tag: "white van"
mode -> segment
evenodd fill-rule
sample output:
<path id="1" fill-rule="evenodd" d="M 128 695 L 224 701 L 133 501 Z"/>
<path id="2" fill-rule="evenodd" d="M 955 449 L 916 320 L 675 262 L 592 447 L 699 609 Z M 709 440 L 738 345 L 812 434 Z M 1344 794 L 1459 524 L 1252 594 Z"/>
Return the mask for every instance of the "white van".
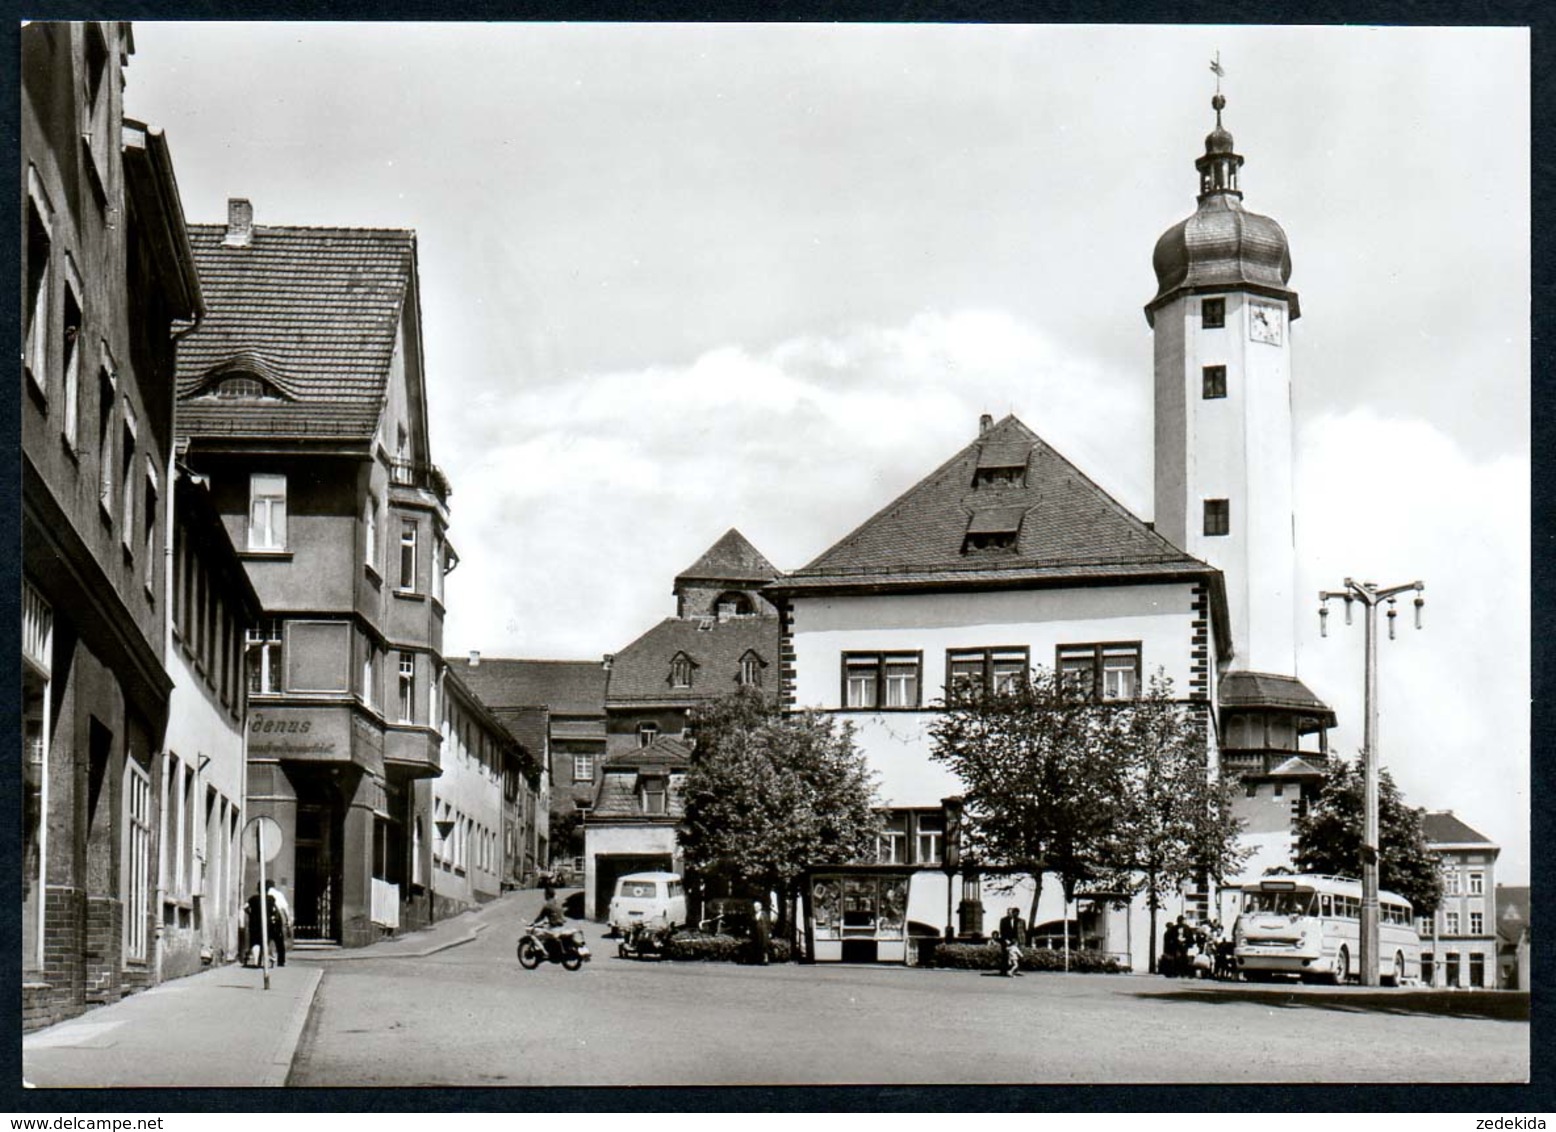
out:
<path id="1" fill-rule="evenodd" d="M 682 877 L 678 874 L 663 872 L 646 872 L 626 875 L 618 879 L 614 895 L 610 903 L 608 921 L 613 930 L 625 933 L 633 924 L 646 924 L 656 926 L 683 926 L 686 921 L 686 904 Z"/>

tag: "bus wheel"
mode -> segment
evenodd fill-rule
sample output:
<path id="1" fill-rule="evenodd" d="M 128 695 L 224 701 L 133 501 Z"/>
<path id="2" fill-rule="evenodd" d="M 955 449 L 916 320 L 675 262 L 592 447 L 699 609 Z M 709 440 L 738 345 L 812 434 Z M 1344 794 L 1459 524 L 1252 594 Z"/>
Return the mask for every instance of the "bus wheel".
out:
<path id="1" fill-rule="evenodd" d="M 1344 985 L 1349 979 L 1349 956 L 1348 949 L 1342 945 L 1337 954 L 1331 981 L 1336 985 Z"/>
<path id="2" fill-rule="evenodd" d="M 1396 952 L 1392 972 L 1387 978 L 1379 980 L 1386 985 L 1393 987 L 1403 986 L 1405 963 L 1402 952 Z"/>

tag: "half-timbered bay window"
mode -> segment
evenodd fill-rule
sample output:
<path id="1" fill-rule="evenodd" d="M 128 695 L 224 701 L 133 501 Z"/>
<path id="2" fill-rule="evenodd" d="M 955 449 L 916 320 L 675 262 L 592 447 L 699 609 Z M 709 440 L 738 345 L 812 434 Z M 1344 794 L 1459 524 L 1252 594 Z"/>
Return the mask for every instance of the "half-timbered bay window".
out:
<path id="1" fill-rule="evenodd" d="M 843 701 L 845 707 L 855 709 L 886 708 L 916 708 L 920 706 L 922 654 L 917 652 L 883 653 L 845 653 L 843 657 Z"/>
<path id="2" fill-rule="evenodd" d="M 1063 683 L 1081 695 L 1108 700 L 1134 699 L 1139 693 L 1141 668 L 1141 647 L 1139 642 L 1117 643 L 1062 645 L 1058 647 L 1056 669 Z"/>
<path id="3" fill-rule="evenodd" d="M 949 701 L 981 696 L 988 688 L 998 693 L 1005 693 L 1013 690 L 1026 680 L 1029 670 L 1029 650 L 1025 647 L 966 649 L 947 650 L 947 697 Z"/>

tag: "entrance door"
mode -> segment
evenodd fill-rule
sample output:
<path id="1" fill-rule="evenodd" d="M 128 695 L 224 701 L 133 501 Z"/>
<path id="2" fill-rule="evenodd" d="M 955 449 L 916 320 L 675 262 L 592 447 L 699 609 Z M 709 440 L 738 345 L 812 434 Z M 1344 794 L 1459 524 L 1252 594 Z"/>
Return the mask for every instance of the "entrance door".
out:
<path id="1" fill-rule="evenodd" d="M 294 909 L 295 937 L 300 940 L 336 942 L 340 941 L 341 829 L 332 805 L 299 800 L 297 808 L 296 843 L 296 879 Z"/>

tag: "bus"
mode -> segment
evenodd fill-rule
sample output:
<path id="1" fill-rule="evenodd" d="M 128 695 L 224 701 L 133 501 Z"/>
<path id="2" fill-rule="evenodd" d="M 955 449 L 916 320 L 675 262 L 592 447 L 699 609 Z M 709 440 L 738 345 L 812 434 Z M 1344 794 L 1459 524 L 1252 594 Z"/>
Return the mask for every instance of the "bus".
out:
<path id="1" fill-rule="evenodd" d="M 1265 981 L 1277 975 L 1295 975 L 1306 981 L 1326 981 L 1341 985 L 1359 972 L 1362 885 L 1355 879 L 1305 874 L 1270 877 L 1242 887 L 1242 907 L 1234 928 L 1234 962 L 1236 970 L 1250 981 Z M 1421 948 L 1410 903 L 1395 893 L 1379 891 L 1379 972 L 1382 983 L 1395 986 L 1420 978 Z"/>

